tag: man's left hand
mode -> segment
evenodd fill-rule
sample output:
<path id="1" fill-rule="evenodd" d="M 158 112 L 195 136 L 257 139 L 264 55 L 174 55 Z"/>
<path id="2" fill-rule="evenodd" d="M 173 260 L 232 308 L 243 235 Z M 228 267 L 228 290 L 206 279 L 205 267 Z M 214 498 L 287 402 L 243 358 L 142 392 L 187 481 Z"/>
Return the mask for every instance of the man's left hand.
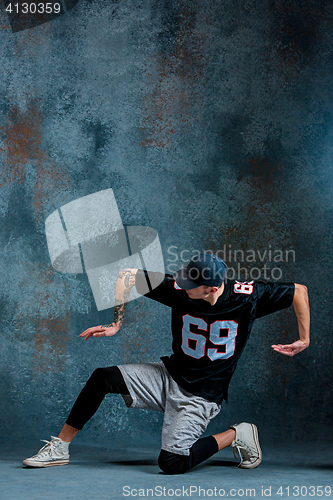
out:
<path id="1" fill-rule="evenodd" d="M 291 357 L 307 348 L 308 347 L 305 343 L 300 340 L 297 341 L 291 344 L 284 345 L 280 344 L 271 346 L 274 350 L 275 351 L 285 355 Z"/>

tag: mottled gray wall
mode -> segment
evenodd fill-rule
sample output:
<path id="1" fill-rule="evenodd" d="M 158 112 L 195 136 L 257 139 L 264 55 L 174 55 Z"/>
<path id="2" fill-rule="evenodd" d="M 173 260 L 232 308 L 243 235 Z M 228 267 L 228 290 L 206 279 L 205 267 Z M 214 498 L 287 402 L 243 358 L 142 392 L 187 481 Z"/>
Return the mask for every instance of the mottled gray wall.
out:
<path id="1" fill-rule="evenodd" d="M 77 336 L 85 328 L 112 320 L 113 310 L 97 312 L 86 276 L 56 273 L 51 267 L 45 237 L 45 219 L 57 208 L 77 198 L 112 187 L 125 225 L 149 225 L 158 231 L 167 267 L 173 260 L 170 249 L 209 249 L 254 250 L 294 250 L 295 258 L 276 263 L 266 254 L 264 261 L 244 262 L 239 251 L 238 262 L 226 255 L 230 267 L 279 267 L 282 280 L 307 284 L 311 299 L 313 340 L 309 350 L 290 360 L 271 351 L 270 344 L 296 339 L 296 323 L 291 309 L 258 321 L 231 385 L 229 404 L 211 426 L 215 431 L 239 420 L 253 420 L 260 425 L 262 436 L 282 443 L 326 436 L 332 416 L 331 329 L 332 222 L 333 84 L 332 74 L 333 6 L 329 1 L 230 1 L 106 1 L 83 1 L 59 19 L 29 30 L 12 33 L 6 14 L 2 11 L 0 22 L 0 192 L 1 352 L 1 436 L 46 438 L 57 433 L 82 385 L 95 367 L 137 361 L 153 361 L 170 352 L 171 341 L 168 309 L 145 298 L 129 303 L 125 327 L 115 338 L 84 341 Z M 83 432 L 81 439 L 104 443 L 107 436 L 120 440 L 159 437 L 161 415 L 125 410 L 119 395 L 109 399 Z"/>

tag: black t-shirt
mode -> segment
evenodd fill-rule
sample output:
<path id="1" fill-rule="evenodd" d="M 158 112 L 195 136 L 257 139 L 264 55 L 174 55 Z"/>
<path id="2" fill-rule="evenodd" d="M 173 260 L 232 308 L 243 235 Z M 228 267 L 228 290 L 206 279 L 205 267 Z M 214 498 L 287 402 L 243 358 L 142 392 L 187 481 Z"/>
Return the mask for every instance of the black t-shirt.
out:
<path id="1" fill-rule="evenodd" d="M 137 292 L 172 308 L 172 343 L 173 355 L 161 358 L 173 379 L 184 389 L 189 392 L 220 404 L 223 399 L 227 400 L 228 386 L 239 358 L 245 346 L 255 319 L 288 307 L 292 304 L 295 287 L 293 283 L 278 283 L 253 281 L 244 283 L 233 280 L 225 280 L 223 292 L 214 305 L 202 299 L 191 300 L 187 293 L 178 287 L 172 276 L 138 270 L 136 277 Z"/>

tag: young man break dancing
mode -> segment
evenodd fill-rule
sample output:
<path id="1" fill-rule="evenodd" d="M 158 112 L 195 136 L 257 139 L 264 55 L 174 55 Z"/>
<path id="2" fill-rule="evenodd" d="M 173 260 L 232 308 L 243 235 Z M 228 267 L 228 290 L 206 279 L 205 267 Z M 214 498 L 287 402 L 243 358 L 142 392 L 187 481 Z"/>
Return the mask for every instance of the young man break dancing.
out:
<path id="1" fill-rule="evenodd" d="M 119 272 L 116 289 L 116 301 L 113 324 L 89 328 L 80 335 L 86 340 L 91 337 L 114 336 L 122 326 L 126 306 L 133 285 L 138 292 L 171 308 L 172 318 L 172 355 L 163 357 L 156 363 L 129 364 L 96 369 L 91 376 L 75 402 L 66 422 L 58 437 L 51 437 L 36 455 L 23 461 L 24 466 L 41 467 L 69 464 L 69 443 L 94 414 L 107 393 L 120 393 L 128 407 L 149 409 L 164 412 L 161 450 L 158 461 L 160 468 L 167 474 L 183 473 L 210 457 L 223 448 L 231 446 L 241 460 L 239 468 L 255 468 L 261 463 L 262 455 L 259 443 L 257 427 L 251 423 L 235 424 L 225 431 L 205 438 L 200 438 L 211 419 L 219 413 L 222 401 L 227 399 L 228 387 L 240 356 L 245 346 L 255 319 L 293 305 L 298 322 L 299 340 L 287 345 L 272 345 L 274 351 L 291 357 L 307 348 L 309 343 L 310 315 L 307 288 L 300 284 L 252 281 L 242 282 L 226 279 L 227 265 L 212 253 L 204 253 L 191 261 L 188 265 L 171 276 L 137 269 L 124 269 Z"/>

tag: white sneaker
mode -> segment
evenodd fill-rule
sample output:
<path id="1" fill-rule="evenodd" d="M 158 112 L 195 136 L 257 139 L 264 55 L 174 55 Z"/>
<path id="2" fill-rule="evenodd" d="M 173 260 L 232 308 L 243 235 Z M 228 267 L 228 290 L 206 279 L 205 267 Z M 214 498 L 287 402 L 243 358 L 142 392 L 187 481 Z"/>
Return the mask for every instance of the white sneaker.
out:
<path id="1" fill-rule="evenodd" d="M 262 462 L 262 454 L 259 442 L 257 428 L 255 424 L 245 423 L 237 424 L 230 427 L 236 431 L 236 436 L 231 445 L 233 448 L 235 458 L 241 458 L 241 462 L 237 467 L 250 469 L 255 468 Z"/>
<path id="2" fill-rule="evenodd" d="M 69 463 L 69 454 L 68 450 L 69 444 L 56 437 L 51 436 L 51 441 L 41 440 L 46 443 L 38 452 L 38 453 L 30 458 L 24 460 L 23 465 L 31 467 L 45 467 L 59 465 L 65 465 Z"/>

